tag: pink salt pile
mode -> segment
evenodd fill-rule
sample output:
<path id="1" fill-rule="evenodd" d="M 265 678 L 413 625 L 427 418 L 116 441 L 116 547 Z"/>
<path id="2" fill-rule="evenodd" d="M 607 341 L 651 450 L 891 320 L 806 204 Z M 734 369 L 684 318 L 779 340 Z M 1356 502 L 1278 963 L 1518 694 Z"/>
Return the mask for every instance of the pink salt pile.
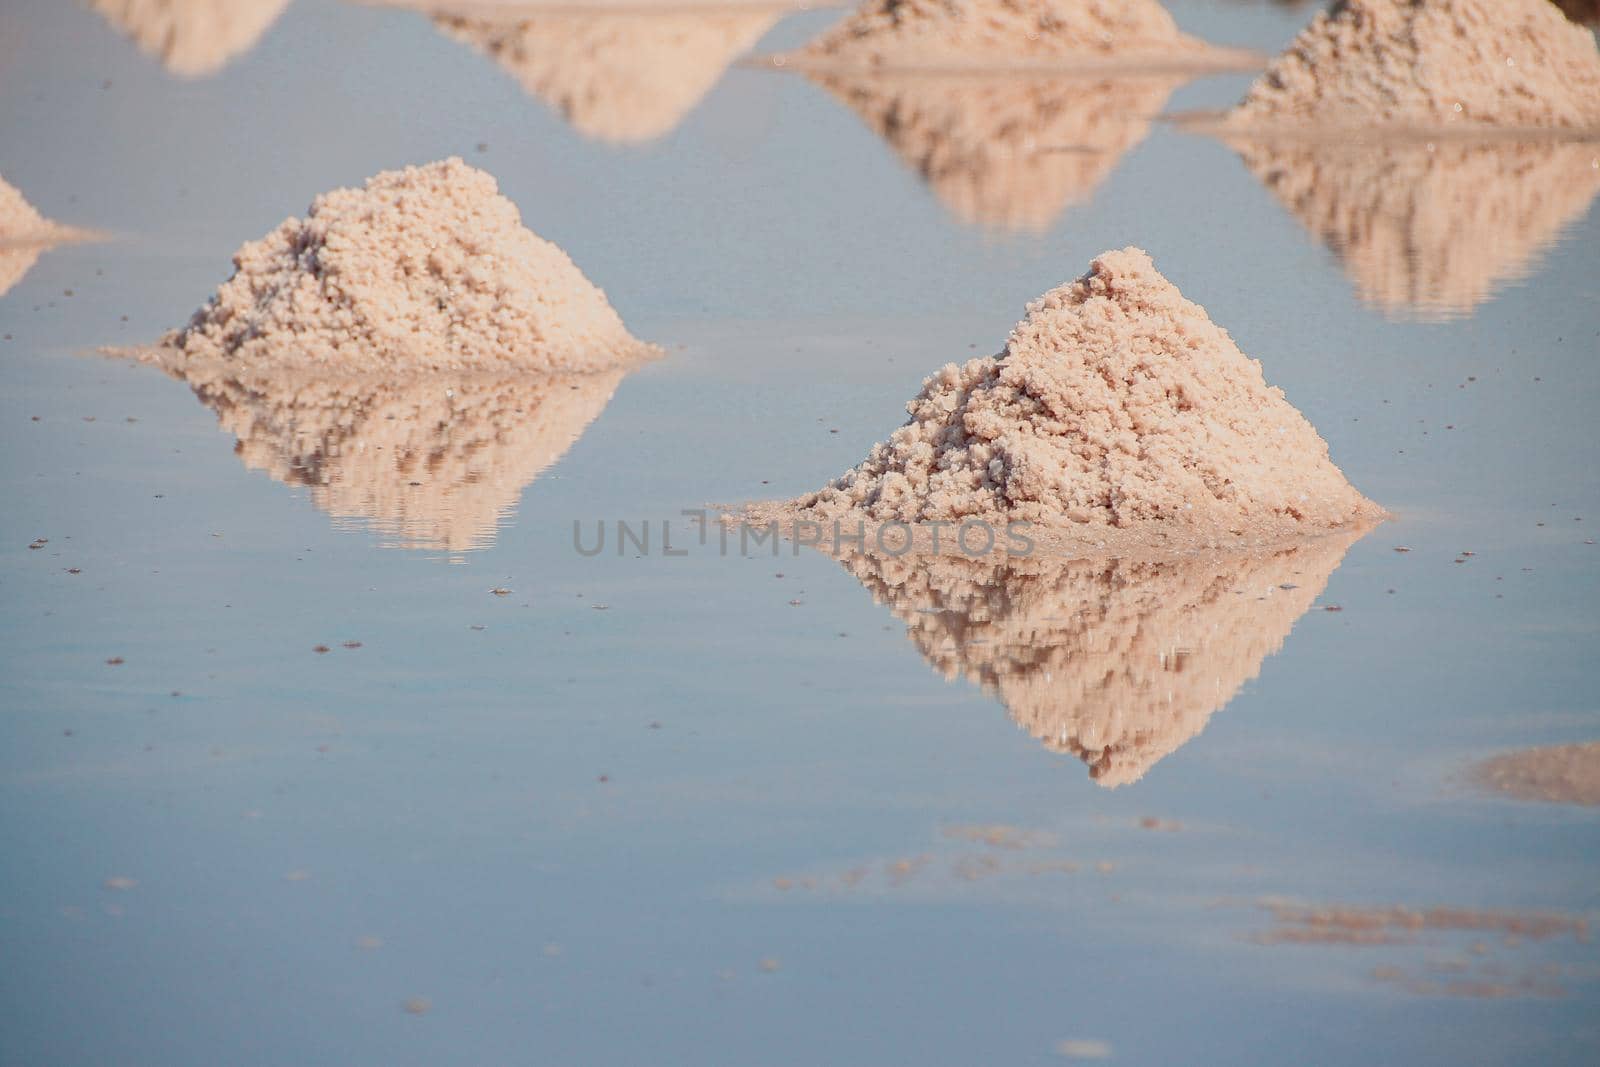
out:
<path id="1" fill-rule="evenodd" d="M 857 516 L 874 522 L 1028 522 L 1044 527 L 1102 530 L 1133 527 L 1266 538 L 1320 532 L 1374 518 L 1381 513 L 1346 481 L 1313 426 L 1264 379 L 1260 364 L 1242 354 L 1227 333 L 1158 272 L 1145 252 L 1131 248 L 1098 257 L 1086 275 L 1035 300 L 998 355 L 943 367 L 908 405 L 909 421 L 830 486 L 790 503 L 789 511 L 810 520 Z"/>
<path id="2" fill-rule="evenodd" d="M 1157 0 L 867 0 L 859 9 L 792 57 L 798 64 L 815 67 L 925 69 L 1144 66 L 1235 65 L 1246 58 L 1242 53 L 1219 50 L 1183 33 Z"/>
<path id="3" fill-rule="evenodd" d="M 1550 0 L 1338 0 L 1329 11 L 1320 13 L 1281 56 L 1274 61 L 1225 120 L 1230 127 L 1385 127 L 1423 129 L 1445 127 L 1573 129 L 1600 127 L 1600 54 L 1593 34 L 1571 23 Z"/>
<path id="4" fill-rule="evenodd" d="M 138 45 L 142 51 L 157 58 L 167 70 L 182 77 L 200 77 L 216 73 L 232 58 L 251 49 L 284 10 L 290 0 L 93 0 L 93 7 Z"/>
<path id="5" fill-rule="evenodd" d="M 162 341 L 188 358 L 332 367 L 345 371 L 588 371 L 614 366 L 653 351 L 631 337 L 601 291 L 589 282 L 563 251 L 524 228 L 516 207 L 499 193 L 493 177 L 456 159 L 379 174 L 359 189 L 340 189 L 317 197 L 305 218 L 290 218 L 261 240 L 245 244 L 234 256 L 236 272 L 184 328 Z"/>

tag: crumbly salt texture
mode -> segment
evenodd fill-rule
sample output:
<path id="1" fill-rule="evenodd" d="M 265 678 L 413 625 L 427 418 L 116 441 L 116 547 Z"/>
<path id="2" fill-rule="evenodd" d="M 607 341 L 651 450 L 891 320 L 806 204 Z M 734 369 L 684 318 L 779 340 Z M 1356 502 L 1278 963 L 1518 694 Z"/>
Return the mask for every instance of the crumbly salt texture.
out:
<path id="1" fill-rule="evenodd" d="M 1441 321 L 1469 313 L 1501 288 L 1531 275 L 1543 256 L 1575 222 L 1583 218 L 1600 189 L 1600 144 L 1562 140 L 1450 139 L 1377 143 L 1326 143 L 1273 139 L 1235 138 L 1232 145 L 1252 172 L 1309 231 L 1329 246 L 1342 263 L 1362 299 L 1396 318 Z"/>
<path id="2" fill-rule="evenodd" d="M 216 73 L 232 58 L 251 49 L 280 15 L 290 0 L 93 0 L 93 7 L 131 39 L 146 53 L 158 59 L 169 72 L 183 77 L 201 77 Z"/>
<path id="3" fill-rule="evenodd" d="M 524 228 L 516 207 L 499 193 L 492 176 L 455 159 L 376 175 L 360 189 L 341 189 L 317 197 L 304 219 L 291 218 L 263 239 L 244 245 L 234 256 L 236 272 L 182 330 L 168 335 L 162 343 L 192 357 L 340 367 L 346 371 L 401 370 L 590 370 L 616 365 L 651 351 L 629 335 L 602 291 L 590 284 L 563 251 Z"/>
<path id="4" fill-rule="evenodd" d="M 1320 14 L 1267 69 L 1225 119 L 1229 126 L 1448 127 L 1586 128 L 1600 126 L 1600 51 L 1591 32 L 1569 22 L 1550 0 L 1341 0 Z"/>
<path id="5" fill-rule="evenodd" d="M 860 8 L 802 50 L 799 57 L 829 65 L 885 67 L 952 67 L 1024 65 L 1063 60 L 1092 61 L 1166 60 L 1193 57 L 1208 50 L 1206 44 L 1181 32 L 1169 14 L 1156 0 L 867 0 Z"/>
<path id="6" fill-rule="evenodd" d="M 670 133 L 712 88 L 729 65 L 758 41 L 780 16 L 778 11 L 664 11 L 595 12 L 552 11 L 510 20 L 439 16 L 433 21 L 442 32 L 479 50 L 516 77 L 525 91 L 548 103 L 588 138 L 621 143 L 647 142 Z"/>
<path id="7" fill-rule="evenodd" d="M 827 72 L 809 76 L 853 110 L 911 166 L 916 169 L 947 208 L 962 222 L 999 230 L 1039 233 L 1051 227 L 1066 208 L 1089 198 L 1127 151 L 1143 140 L 1174 89 L 1188 79 L 1188 74 L 1142 75 L 1100 80 L 1072 77 L 900 74 Z"/>
<path id="8" fill-rule="evenodd" d="M 1297 620 L 1311 608 L 1360 531 L 1347 531 L 1252 555 L 1209 554 L 1166 561 L 1068 560 L 1046 556 L 1006 560 L 846 553 L 840 562 L 899 619 L 924 658 L 946 679 L 967 678 L 1000 700 L 1016 724 L 1049 748 L 1079 757 L 1100 786 L 1113 787 L 1137 781 L 1157 762 L 1195 737 L 1240 688 L 1258 675 L 1265 659 L 1279 650 Z"/>
<path id="9" fill-rule="evenodd" d="M 1345 480 L 1314 427 L 1263 378 L 1260 363 L 1243 356 L 1227 333 L 1158 273 L 1146 252 L 1131 248 L 1097 257 L 1088 274 L 1034 301 L 999 355 L 944 366 L 906 407 L 911 419 L 861 463 L 825 488 L 790 504 L 807 519 L 855 516 L 878 522 L 1023 521 L 1047 527 L 1170 527 L 1196 531 L 1270 536 L 1323 530 L 1369 519 L 1380 513 Z"/>

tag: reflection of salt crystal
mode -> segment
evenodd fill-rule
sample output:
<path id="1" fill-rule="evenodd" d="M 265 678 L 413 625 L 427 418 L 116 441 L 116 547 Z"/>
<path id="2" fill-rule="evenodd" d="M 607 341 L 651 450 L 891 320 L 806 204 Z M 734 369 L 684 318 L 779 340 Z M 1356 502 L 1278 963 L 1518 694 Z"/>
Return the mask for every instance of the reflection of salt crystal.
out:
<path id="1" fill-rule="evenodd" d="M 711 89 L 728 65 L 750 48 L 778 19 L 776 10 L 749 11 L 545 12 L 507 20 L 473 19 L 440 15 L 434 20 L 442 31 L 481 50 L 515 76 L 526 90 L 560 111 L 583 135 L 603 140 L 623 142 L 649 141 L 672 131 Z"/>
<path id="2" fill-rule="evenodd" d="M 1088 200 L 1125 153 L 1147 136 L 1151 118 L 1162 110 L 1172 90 L 1187 78 L 1172 76 L 1098 80 L 1069 78 L 814 74 L 813 79 L 852 110 L 924 178 L 943 204 L 962 222 L 998 229 L 1026 232 L 1047 230 L 1067 207 Z"/>
<path id="3" fill-rule="evenodd" d="M 1343 263 L 1363 300 L 1396 315 L 1438 320 L 1468 313 L 1506 285 L 1528 277 L 1566 229 L 1584 215 L 1600 187 L 1600 168 L 1590 144 L 1553 142 L 1460 141 L 1368 145 L 1236 140 L 1231 142 L 1252 172 L 1313 235 L 1327 243 Z"/>
<path id="4" fill-rule="evenodd" d="M 170 72 L 185 77 L 198 77 L 216 73 L 232 58 L 251 49 L 287 6 L 289 0 L 93 0 L 93 7 L 148 54 L 157 57 Z"/>
<path id="5" fill-rule="evenodd" d="M 1152 563 L 1026 559 L 997 562 L 951 557 L 893 560 L 857 553 L 840 557 L 845 567 L 907 626 L 907 634 L 935 670 L 947 678 L 966 677 L 1000 698 L 1015 721 L 1047 746 L 1079 756 L 1099 784 L 1110 787 L 1131 783 L 1196 735 L 1283 643 L 1296 621 L 1309 609 L 1360 532 L 1349 531 L 1268 554 Z M 1239 588 L 1291 586 L 1297 589 L 1264 601 L 1232 595 Z"/>

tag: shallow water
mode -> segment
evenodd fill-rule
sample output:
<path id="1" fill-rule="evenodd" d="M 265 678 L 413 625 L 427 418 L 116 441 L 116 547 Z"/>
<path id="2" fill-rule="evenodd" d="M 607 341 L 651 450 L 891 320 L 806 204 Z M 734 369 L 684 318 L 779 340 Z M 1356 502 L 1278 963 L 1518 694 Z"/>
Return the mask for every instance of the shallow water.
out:
<path id="1" fill-rule="evenodd" d="M 1590 1063 L 1600 1048 L 1600 954 L 1570 927 L 1530 931 L 1495 915 L 1303 920 L 1267 904 L 1533 912 L 1591 921 L 1600 909 L 1600 817 L 1594 811 L 1477 794 L 1469 768 L 1505 749 L 1595 740 L 1600 501 L 1591 418 L 1600 385 L 1599 210 L 1561 183 L 1562 204 L 1529 211 L 1513 167 L 1474 170 L 1500 234 L 1461 246 L 1401 233 L 1399 261 L 1347 235 L 1384 232 L 1385 206 L 1355 230 L 1308 224 L 1229 147 L 1157 122 L 1063 199 L 984 217 L 949 196 L 840 100 L 793 74 L 734 67 L 664 137 L 626 145 L 586 136 L 485 57 L 408 12 L 295 0 L 257 43 L 207 79 L 177 78 L 85 5 L 15 0 L 0 15 L 0 172 L 50 218 L 115 236 L 46 253 L 0 301 L 0 591 L 0 849 L 0 1063 L 1032 1063 L 1107 1051 L 1118 1062 Z M 856 462 L 937 364 L 995 350 L 1028 300 L 1123 244 L 1143 245 L 1317 425 L 1351 481 L 1395 517 L 1300 582 L 1237 581 L 1272 601 L 1257 617 L 1173 583 L 1061 585 L 1091 620 L 1075 657 L 1055 606 L 1028 615 L 1027 586 L 997 585 L 991 614 L 1034 627 L 1031 642 L 960 644 L 972 607 L 948 592 L 893 595 L 813 550 L 743 556 L 694 542 L 681 508 L 802 492 Z M 631 373 L 554 460 L 510 443 L 421 488 L 442 511 L 431 539 L 375 504 L 414 487 L 333 464 L 335 486 L 309 488 L 269 435 L 239 454 L 215 412 L 157 370 L 93 355 L 179 324 L 228 272 L 230 253 L 330 187 L 454 152 L 490 169 L 536 231 L 562 245 L 666 359 Z M 1109 639 L 1105 619 L 1127 620 L 1216 676 L 1196 732 L 1113 789 L 1068 746 L 1041 744 L 994 664 L 1066 649 L 1047 687 L 1150 666 Z M 1277 50 L 1308 15 L 1273 4 L 1174 3 L 1184 28 L 1220 44 Z M 652 522 L 652 552 L 578 554 L 572 523 Z M 1231 74 L 1175 87 L 1168 110 L 1225 107 L 1248 80 Z M 1467 285 L 1408 302 L 1386 280 L 1439 277 L 1445 255 L 1465 256 Z M 759 47 L 792 48 L 836 16 L 812 11 L 781 20 Z M 1291 175 L 1325 192 L 1350 174 L 1338 166 Z M 1091 701 L 1072 709 L 1094 729 L 1118 711 Z M 660 522 L 671 519 L 684 557 L 660 553 Z"/>

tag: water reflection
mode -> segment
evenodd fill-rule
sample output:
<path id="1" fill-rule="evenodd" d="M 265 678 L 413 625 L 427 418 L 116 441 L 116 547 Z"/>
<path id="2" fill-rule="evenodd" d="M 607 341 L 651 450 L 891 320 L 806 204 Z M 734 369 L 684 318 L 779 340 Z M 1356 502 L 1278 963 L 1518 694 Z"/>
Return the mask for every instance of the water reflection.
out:
<path id="1" fill-rule="evenodd" d="M 1600 741 L 1529 749 L 1502 754 L 1485 761 L 1474 768 L 1474 780 L 1483 788 L 1510 798 L 1547 803 L 1600 806 Z"/>
<path id="2" fill-rule="evenodd" d="M 1440 320 L 1467 315 L 1505 286 L 1528 277 L 1563 233 L 1583 217 L 1600 187 L 1600 143 L 1487 140 L 1356 144 L 1236 140 L 1232 145 L 1251 171 L 1310 232 L 1334 250 L 1363 300 L 1396 317 Z"/>
<path id="3" fill-rule="evenodd" d="M 1191 76 L 1167 73 L 1104 79 L 1015 75 L 811 74 L 806 76 L 850 108 L 911 167 L 916 170 L 945 207 L 963 223 L 1017 232 L 1041 232 L 1050 228 L 1066 208 L 1088 200 L 1125 153 L 1146 138 L 1152 118 L 1161 112 L 1172 92 Z"/>
<path id="4" fill-rule="evenodd" d="M 475 47 L 515 77 L 527 92 L 556 110 L 585 137 L 610 142 L 643 142 L 660 138 L 675 129 L 711 90 L 728 66 L 749 50 L 784 13 L 782 8 L 676 9 L 665 6 L 658 10 L 590 11 L 508 8 L 503 14 L 467 16 L 442 12 L 434 14 L 435 26 L 451 37 Z"/>
<path id="5" fill-rule="evenodd" d="M 354 375 L 302 367 L 242 368 L 227 360 L 178 359 L 160 349 L 140 354 L 189 386 L 237 442 L 235 451 L 248 469 L 264 471 L 280 483 L 308 487 L 313 504 L 338 520 L 354 520 L 378 532 L 386 547 L 433 549 L 458 554 L 491 546 L 498 528 L 513 510 L 523 490 L 562 456 L 606 406 L 625 373 L 623 368 L 589 374 L 434 373 L 407 375 Z"/>
<path id="6" fill-rule="evenodd" d="M 233 58 L 251 50 L 285 9 L 290 0 L 91 0 L 92 7 L 148 55 L 157 59 L 170 74 L 194 79 L 217 73 Z"/>
<path id="7" fill-rule="evenodd" d="M 0 297 L 4 295 L 24 278 L 44 252 L 60 244 L 90 238 L 90 234 L 60 225 L 42 217 L 17 189 L 0 177 Z"/>
<path id="8" fill-rule="evenodd" d="M 1005 560 L 851 554 L 840 557 L 844 566 L 907 627 L 907 634 L 927 661 L 948 680 L 963 676 L 1003 702 L 1014 721 L 1048 748 L 1079 757 L 1099 785 L 1113 787 L 1138 781 L 1152 766 L 1193 738 L 1282 645 L 1296 621 L 1308 611 L 1361 531 L 1350 531 L 1258 555 L 1150 562 L 1033 558 Z"/>

